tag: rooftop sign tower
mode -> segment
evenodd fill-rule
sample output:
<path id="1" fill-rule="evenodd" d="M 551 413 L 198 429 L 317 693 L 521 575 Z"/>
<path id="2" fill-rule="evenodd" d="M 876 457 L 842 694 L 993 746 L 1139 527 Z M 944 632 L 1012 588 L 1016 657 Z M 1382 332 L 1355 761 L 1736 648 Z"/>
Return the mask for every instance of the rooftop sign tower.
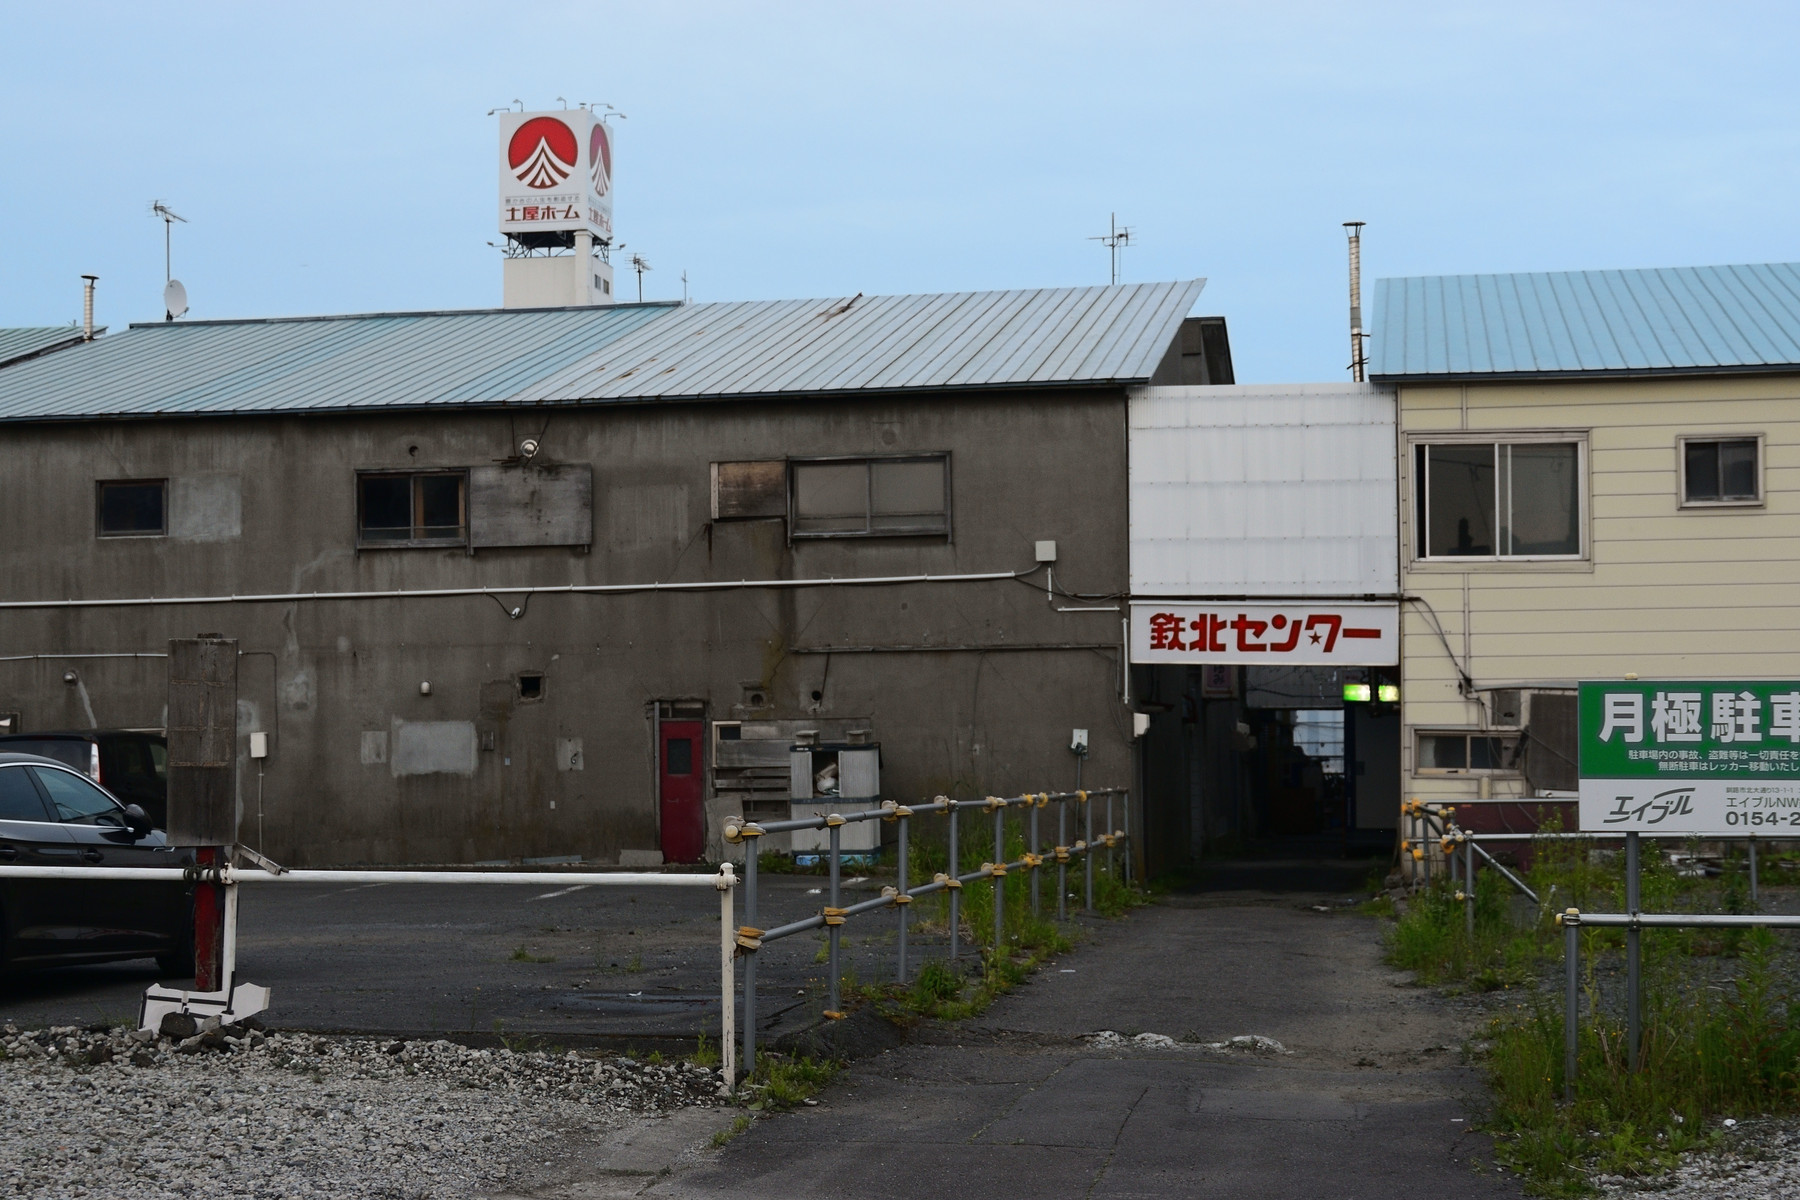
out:
<path id="1" fill-rule="evenodd" d="M 586 107 L 537 113 L 508 111 L 499 113 L 498 230 L 506 237 L 502 304 L 508 308 L 608 304 L 614 302 L 610 249 L 613 243 L 612 210 L 613 129 Z"/>

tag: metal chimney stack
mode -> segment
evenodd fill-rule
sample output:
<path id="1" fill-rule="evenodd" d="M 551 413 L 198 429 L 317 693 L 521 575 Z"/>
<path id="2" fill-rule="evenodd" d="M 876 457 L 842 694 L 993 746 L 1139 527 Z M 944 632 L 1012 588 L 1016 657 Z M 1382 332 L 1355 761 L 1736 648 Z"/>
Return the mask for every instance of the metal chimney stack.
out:
<path id="1" fill-rule="evenodd" d="M 1350 335 L 1352 354 L 1350 368 L 1355 382 L 1364 382 L 1366 362 L 1363 351 L 1364 337 L 1362 322 L 1360 244 L 1360 233 L 1366 222 L 1360 221 L 1348 221 L 1344 223 L 1348 236 L 1350 325 Z"/>
<path id="2" fill-rule="evenodd" d="M 95 338 L 94 310 L 95 288 L 98 276 L 92 275 L 83 275 L 84 285 L 83 329 L 84 340 L 91 341 Z"/>

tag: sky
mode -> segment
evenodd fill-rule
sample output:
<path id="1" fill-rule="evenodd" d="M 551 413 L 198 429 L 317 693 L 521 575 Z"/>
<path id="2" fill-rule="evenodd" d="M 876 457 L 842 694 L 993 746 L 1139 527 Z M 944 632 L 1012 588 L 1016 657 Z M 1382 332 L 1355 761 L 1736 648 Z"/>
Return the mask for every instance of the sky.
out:
<path id="1" fill-rule="evenodd" d="M 1110 215 L 1133 231 L 1120 263 L 1123 282 L 1207 278 L 1196 313 L 1227 317 L 1239 383 L 1341 380 L 1349 363 L 1344 220 L 1365 220 L 1365 278 L 1380 276 L 1667 266 L 1799 260 L 1800 73 L 1791 69 L 1800 5 L 1632 3 L 930 3 L 363 3 L 3 6 L 0 129 L 0 325 L 63 324 L 80 317 L 80 274 L 99 275 L 98 321 L 113 328 L 162 317 L 163 228 L 148 207 L 160 199 L 188 220 L 174 228 L 173 264 L 197 319 L 498 306 L 502 279 L 496 222 L 497 106 L 608 103 L 618 109 L 614 174 L 621 295 L 637 293 L 619 259 L 645 257 L 644 298 L 708 301 L 1104 284 Z"/>

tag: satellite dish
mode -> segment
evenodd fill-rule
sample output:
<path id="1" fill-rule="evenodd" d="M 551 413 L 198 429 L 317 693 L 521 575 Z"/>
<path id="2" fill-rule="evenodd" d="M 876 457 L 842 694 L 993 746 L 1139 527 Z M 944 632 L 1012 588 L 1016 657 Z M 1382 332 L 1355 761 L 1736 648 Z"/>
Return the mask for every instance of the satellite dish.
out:
<path id="1" fill-rule="evenodd" d="M 171 320 L 185 314 L 189 307 L 186 289 L 180 281 L 171 279 L 166 285 L 163 294 L 166 316 Z"/>

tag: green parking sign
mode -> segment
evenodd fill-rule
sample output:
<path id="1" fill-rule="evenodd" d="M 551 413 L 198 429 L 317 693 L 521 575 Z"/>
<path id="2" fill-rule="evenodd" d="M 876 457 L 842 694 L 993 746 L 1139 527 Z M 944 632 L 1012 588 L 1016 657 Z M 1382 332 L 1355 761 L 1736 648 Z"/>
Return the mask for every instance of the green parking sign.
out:
<path id="1" fill-rule="evenodd" d="M 1579 689 L 1579 822 L 1583 831 L 1741 834 L 1763 832 L 1800 836 L 1800 681 L 1638 681 L 1619 682 L 1581 682 Z"/>

